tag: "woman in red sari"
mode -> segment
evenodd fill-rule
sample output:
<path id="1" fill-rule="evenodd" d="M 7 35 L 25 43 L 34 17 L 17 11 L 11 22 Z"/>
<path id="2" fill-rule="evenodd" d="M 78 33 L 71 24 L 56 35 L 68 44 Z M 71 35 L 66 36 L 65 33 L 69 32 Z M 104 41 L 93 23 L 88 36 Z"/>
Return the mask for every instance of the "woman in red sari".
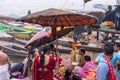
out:
<path id="1" fill-rule="evenodd" d="M 47 46 L 44 46 L 42 51 L 44 51 L 40 53 L 43 53 L 39 55 L 41 56 L 36 56 L 33 62 L 33 80 L 53 80 L 53 73 L 54 75 L 53 70 L 55 66 L 56 62 L 53 56 L 49 56 L 50 48 L 50 47 L 46 45 Z"/>

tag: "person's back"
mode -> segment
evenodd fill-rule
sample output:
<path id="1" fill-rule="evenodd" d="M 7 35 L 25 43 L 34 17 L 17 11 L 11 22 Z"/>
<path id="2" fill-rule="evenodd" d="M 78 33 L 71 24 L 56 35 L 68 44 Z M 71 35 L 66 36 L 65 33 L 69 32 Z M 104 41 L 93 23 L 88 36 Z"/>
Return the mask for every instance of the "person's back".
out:
<path id="1" fill-rule="evenodd" d="M 8 59 L 8 57 L 4 52 L 0 51 L 0 65 L 5 65 L 7 63 Z"/>
<path id="2" fill-rule="evenodd" d="M 53 56 L 49 56 L 50 51 L 49 53 L 50 49 L 48 46 L 45 46 L 43 50 L 43 53 L 39 56 L 38 56 L 34 59 L 33 66 L 33 80 L 53 80 L 53 70 L 55 66 L 55 60 Z"/>
<path id="3" fill-rule="evenodd" d="M 45 58 L 46 62 L 45 60 L 45 65 L 43 66 L 39 64 L 38 66 L 39 70 L 39 74 L 42 76 L 40 78 L 48 80 L 47 79 L 49 78 L 45 78 L 48 76 L 50 78 L 54 77 L 52 76 L 53 74 L 53 69 L 55 64 L 54 63 L 54 58 L 51 56 L 46 56 Z M 51 76 L 50 77 L 50 75 L 51 75 Z"/>
<path id="4" fill-rule="evenodd" d="M 103 58 L 100 60 L 100 63 L 98 64 L 98 67 L 97 67 L 97 75 L 100 75 L 96 77 L 100 80 L 101 79 L 101 76 L 103 80 L 108 80 L 108 77 L 106 77 L 107 75 L 105 75 L 105 77 L 102 76 L 101 70 L 103 71 L 103 73 L 105 73 L 108 74 L 109 71 L 107 63 Z M 102 66 L 102 69 L 101 69 L 101 66 Z M 100 72 L 99 71 L 100 71 Z M 98 74 L 99 73 L 99 74 Z"/>

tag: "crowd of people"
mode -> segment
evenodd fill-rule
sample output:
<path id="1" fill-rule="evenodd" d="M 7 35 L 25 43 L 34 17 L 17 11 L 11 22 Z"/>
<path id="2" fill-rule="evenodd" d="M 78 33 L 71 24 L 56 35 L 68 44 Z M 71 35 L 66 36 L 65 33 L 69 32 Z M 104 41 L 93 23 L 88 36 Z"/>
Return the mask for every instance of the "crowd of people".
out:
<path id="1" fill-rule="evenodd" d="M 35 51 L 35 55 L 33 59 L 32 58 L 31 71 L 31 80 L 81 80 L 85 79 L 90 80 L 120 80 L 120 42 L 115 41 L 112 45 L 112 43 L 106 43 L 104 47 L 104 52 L 101 52 L 96 58 L 94 62 L 89 55 L 86 55 L 86 50 L 83 48 L 78 49 L 76 45 L 80 43 L 77 40 L 77 38 L 74 38 L 74 41 L 70 43 L 72 47 L 71 59 L 70 60 L 67 64 L 67 66 L 61 63 L 64 62 L 60 53 L 58 51 L 56 54 L 56 50 L 54 45 L 53 44 L 45 45 L 37 51 L 37 54 Z M 8 56 L 2 50 L 2 48 L 0 48 L 0 80 L 17 80 L 22 79 L 28 76 L 28 58 L 25 58 L 25 60 L 22 60 L 24 61 L 13 66 L 10 65 L 10 61 Z M 8 78 L 8 74 L 10 74 L 10 78 Z"/>

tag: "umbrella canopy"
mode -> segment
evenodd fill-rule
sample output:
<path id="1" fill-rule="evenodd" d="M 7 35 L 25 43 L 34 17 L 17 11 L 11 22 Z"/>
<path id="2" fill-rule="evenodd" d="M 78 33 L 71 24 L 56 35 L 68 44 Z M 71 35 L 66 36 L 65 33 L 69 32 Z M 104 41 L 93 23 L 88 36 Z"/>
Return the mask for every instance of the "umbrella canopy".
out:
<path id="1" fill-rule="evenodd" d="M 47 32 L 43 30 L 41 31 L 40 31 L 31 38 L 25 46 L 27 49 L 28 46 L 32 46 L 33 48 L 40 47 L 40 46 L 45 44 L 48 43 L 49 43 L 55 40 L 55 35 L 53 39 L 51 37 L 53 36 L 51 35 L 52 33 Z M 59 38 L 67 34 L 73 30 L 73 28 L 68 28 L 61 30 L 57 31 L 58 36 L 57 37 Z"/>
<path id="2" fill-rule="evenodd" d="M 44 41 L 48 39 L 49 40 L 48 38 L 50 38 L 50 34 L 49 33 L 42 30 L 42 31 L 39 32 L 32 37 L 27 43 L 25 47 L 34 45 L 35 46 L 44 44 L 43 41 L 46 42 L 48 41 Z M 36 44 L 40 42 L 41 42 L 40 44 Z"/>
<path id="3" fill-rule="evenodd" d="M 75 26 L 88 25 L 93 24 L 97 22 L 97 19 L 94 17 L 88 15 L 82 14 L 81 14 L 74 12 L 66 10 L 53 8 L 51 8 L 46 10 L 45 10 L 31 14 L 23 17 L 18 20 L 20 20 L 24 22 L 34 23 L 39 24 L 43 26 L 53 26 L 51 27 L 55 26 L 53 27 L 62 26 Z"/>

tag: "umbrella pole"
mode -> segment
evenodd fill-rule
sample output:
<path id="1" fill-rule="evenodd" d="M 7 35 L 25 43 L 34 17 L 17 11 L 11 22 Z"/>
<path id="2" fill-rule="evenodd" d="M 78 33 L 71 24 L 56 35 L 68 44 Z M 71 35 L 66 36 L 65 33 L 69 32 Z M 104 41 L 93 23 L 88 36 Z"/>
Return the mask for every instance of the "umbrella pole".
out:
<path id="1" fill-rule="evenodd" d="M 54 27 L 56 26 L 52 27 L 52 37 L 53 41 L 55 39 L 56 43 L 55 41 L 56 47 L 55 53 L 56 57 L 56 61 L 58 57 L 57 52 L 58 54 L 58 47 L 57 34 L 56 27 Z M 53 39 L 53 38 L 54 38 L 54 39 Z"/>
<path id="2" fill-rule="evenodd" d="M 58 53 L 58 40 L 56 35 L 56 53 L 55 51 L 56 59 L 56 68 L 58 69 L 59 68 L 59 64 Z"/>
<path id="3" fill-rule="evenodd" d="M 56 60 L 58 60 L 58 40 L 56 35 Z"/>
<path id="4" fill-rule="evenodd" d="M 57 32 L 56 27 L 55 25 L 52 29 L 52 33 L 54 37 L 55 35 L 56 45 L 56 53 L 55 51 L 56 59 L 56 66 L 57 68 L 59 63 L 58 60 L 58 45 Z"/>

